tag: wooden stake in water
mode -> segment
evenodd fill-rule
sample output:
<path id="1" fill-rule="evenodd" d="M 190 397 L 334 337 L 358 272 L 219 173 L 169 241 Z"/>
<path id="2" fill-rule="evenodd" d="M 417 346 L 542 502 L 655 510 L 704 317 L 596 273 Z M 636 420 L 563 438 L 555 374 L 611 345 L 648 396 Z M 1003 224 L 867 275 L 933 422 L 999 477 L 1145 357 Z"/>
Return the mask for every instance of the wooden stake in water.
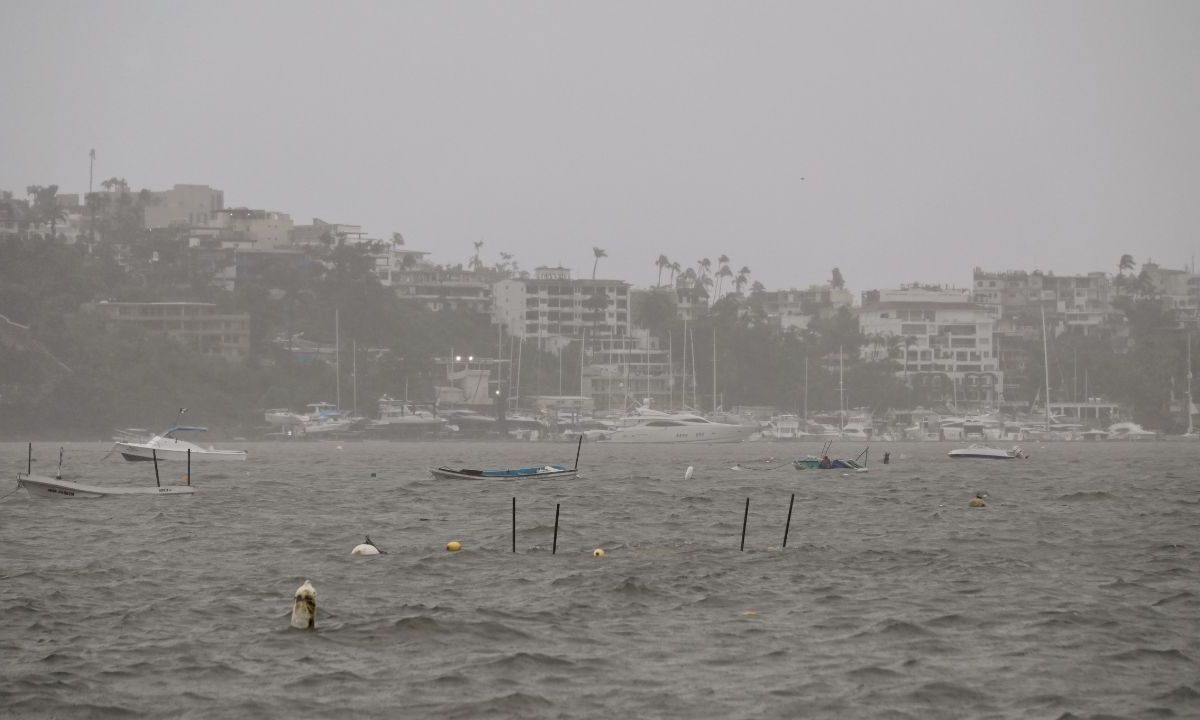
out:
<path id="1" fill-rule="evenodd" d="M 557 538 L 559 523 L 559 516 L 560 504 L 556 503 L 556 511 L 554 527 L 552 550 L 552 554 L 556 554 Z"/>
<path id="2" fill-rule="evenodd" d="M 577 449 L 577 454 L 574 467 L 577 471 L 578 463 L 581 451 L 581 448 L 584 437 L 581 430 L 581 433 L 578 444 Z"/>
<path id="3" fill-rule="evenodd" d="M 156 480 L 156 486 L 161 487 L 158 465 L 157 460 L 156 450 L 152 449 L 152 457 L 154 465 Z"/>
<path id="4" fill-rule="evenodd" d="M 190 470 L 191 450 L 189 447 L 187 450 L 187 470 L 186 481 L 188 486 L 190 486 Z"/>
<path id="5" fill-rule="evenodd" d="M 744 543 L 747 525 L 748 517 L 748 512 L 750 500 L 747 497 L 746 501 L 744 515 L 740 550 L 744 552 Z"/>
<path id="6" fill-rule="evenodd" d="M 516 499 L 514 496 L 512 499 L 512 552 L 516 553 Z"/>
<path id="7" fill-rule="evenodd" d="M 32 443 L 28 443 L 27 462 L 27 475 L 31 475 L 32 471 Z"/>
<path id="8" fill-rule="evenodd" d="M 794 500 L 794 493 L 793 493 L 789 502 L 789 508 L 785 525 L 785 533 L 783 539 L 782 547 L 786 548 L 787 541 L 790 528 L 790 522 L 792 515 Z"/>

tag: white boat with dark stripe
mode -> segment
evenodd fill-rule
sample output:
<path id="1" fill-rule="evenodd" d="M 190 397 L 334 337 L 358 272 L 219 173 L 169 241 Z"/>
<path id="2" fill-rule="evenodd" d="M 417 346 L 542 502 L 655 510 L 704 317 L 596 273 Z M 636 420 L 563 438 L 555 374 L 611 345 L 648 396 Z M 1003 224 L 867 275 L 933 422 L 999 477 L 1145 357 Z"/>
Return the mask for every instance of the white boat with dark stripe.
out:
<path id="1" fill-rule="evenodd" d="M 1004 460 L 1019 459 L 1027 459 L 1027 456 L 1018 445 L 1008 450 L 981 444 L 973 444 L 965 448 L 959 448 L 949 451 L 948 456 L 953 459 L 1000 459 Z"/>
<path id="2" fill-rule="evenodd" d="M 185 485 L 178 485 L 158 487 L 121 487 L 93 485 L 49 477 L 19 473 L 17 477 L 18 487 L 23 487 L 31 497 L 49 499 L 91 499 L 114 496 L 172 496 L 193 495 L 196 488 Z"/>

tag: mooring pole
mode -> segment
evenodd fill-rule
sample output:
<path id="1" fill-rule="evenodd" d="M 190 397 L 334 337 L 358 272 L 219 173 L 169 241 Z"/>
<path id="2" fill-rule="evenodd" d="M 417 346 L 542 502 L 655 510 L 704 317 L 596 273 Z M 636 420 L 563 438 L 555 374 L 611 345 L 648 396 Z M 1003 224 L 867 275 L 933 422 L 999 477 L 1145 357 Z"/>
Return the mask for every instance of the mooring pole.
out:
<path id="1" fill-rule="evenodd" d="M 750 501 L 747 497 L 745 505 L 741 542 L 740 550 L 744 552 L 744 543 L 747 525 L 748 517 L 748 512 Z"/>
<path id="2" fill-rule="evenodd" d="M 155 449 L 152 449 L 152 457 L 154 465 L 156 480 L 156 486 L 161 487 L 156 451 Z"/>
<path id="3" fill-rule="evenodd" d="M 191 450 L 189 447 L 187 450 L 187 471 L 186 482 L 189 487 L 190 485 L 190 470 Z"/>
<path id="4" fill-rule="evenodd" d="M 28 445 L 27 460 L 27 475 L 31 475 L 32 471 L 32 444 L 31 441 Z"/>
<path id="5" fill-rule="evenodd" d="M 786 548 L 787 541 L 790 528 L 790 522 L 792 515 L 794 500 L 794 493 L 793 493 L 789 502 L 789 507 L 787 515 L 787 519 L 785 525 L 785 533 L 783 539 L 782 547 Z"/>
<path id="6" fill-rule="evenodd" d="M 579 458 L 580 456 L 582 443 L 584 437 L 581 430 L 581 433 L 578 444 L 577 450 L 577 454 L 574 467 L 577 471 Z"/>
<path id="7" fill-rule="evenodd" d="M 512 499 L 512 552 L 516 553 L 516 499 L 514 496 Z"/>
<path id="8" fill-rule="evenodd" d="M 555 518 L 553 539 L 552 550 L 552 554 L 556 554 L 557 538 L 559 523 L 559 516 L 560 504 L 556 503 L 556 511 Z"/>

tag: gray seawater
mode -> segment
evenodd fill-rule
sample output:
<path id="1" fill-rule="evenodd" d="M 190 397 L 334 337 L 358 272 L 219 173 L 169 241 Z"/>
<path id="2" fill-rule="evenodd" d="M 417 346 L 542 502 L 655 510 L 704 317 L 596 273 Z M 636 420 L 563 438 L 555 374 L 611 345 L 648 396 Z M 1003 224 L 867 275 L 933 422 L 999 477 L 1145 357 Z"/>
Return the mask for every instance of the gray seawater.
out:
<path id="1" fill-rule="evenodd" d="M 1028 462 L 948 461 L 944 444 L 875 445 L 872 460 L 889 450 L 896 462 L 854 475 L 802 473 L 764 461 L 816 450 L 813 445 L 754 443 L 706 446 L 584 446 L 578 481 L 438 482 L 425 471 L 432 464 L 503 466 L 574 460 L 573 444 L 325 442 L 250 444 L 247 463 L 195 467 L 196 497 L 58 501 L 29 499 L 23 490 L 0 500 L 0 715 L 7 717 L 664 717 L 697 718 L 826 717 L 1200 717 L 1200 445 L 1185 442 L 1027 445 Z M 151 467 L 108 458 L 100 443 L 66 446 L 66 474 L 119 484 L 154 484 Z M 315 633 L 288 628 L 292 594 L 306 577 L 318 588 L 319 617 Z M 1 494 L 15 486 L 12 473 L 24 467 L 25 446 L 0 445 Z M 389 554 L 370 558 L 350 557 L 349 550 L 367 534 Z M 57 462 L 57 445 L 35 446 L 43 473 Z M 738 551 L 745 498 L 751 498 L 745 551 Z M 780 550 L 790 494 L 795 502 L 788 546 Z M 556 502 L 562 505 L 557 554 L 550 554 Z M 517 554 L 511 553 L 511 503 L 517 497 Z M 966 507 L 980 489 L 991 496 L 984 511 Z M 164 463 L 163 476 L 178 480 L 182 467 Z M 450 539 L 465 545 L 457 555 L 443 549 Z"/>

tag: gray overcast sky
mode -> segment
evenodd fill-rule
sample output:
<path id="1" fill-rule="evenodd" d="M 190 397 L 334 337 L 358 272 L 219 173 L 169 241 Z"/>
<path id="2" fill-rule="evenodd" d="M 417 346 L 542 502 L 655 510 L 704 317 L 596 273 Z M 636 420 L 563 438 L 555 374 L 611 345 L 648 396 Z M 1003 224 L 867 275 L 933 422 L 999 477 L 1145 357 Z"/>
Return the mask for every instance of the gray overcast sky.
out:
<path id="1" fill-rule="evenodd" d="M 511 251 L 525 268 L 558 262 L 590 276 L 593 244 L 608 249 L 599 274 L 652 285 L 660 252 L 686 266 L 725 253 L 769 287 L 807 286 L 839 265 L 853 291 L 917 280 L 968 284 L 971 268 L 1114 271 L 1121 252 L 1182 268 L 1200 245 L 1200 3 L 1194 2 L 469 2 L 445 3 L 4 2 L 5 39 L 0 48 L 0 188 L 23 193 L 25 185 L 58 183 L 64 192 L 86 190 L 88 149 L 98 149 L 97 179 L 121 175 L 136 188 L 200 182 L 224 189 L 227 203 L 285 211 L 295 219 L 358 223 L 379 237 L 397 230 L 440 262 L 465 261 L 480 238 L 486 260 Z"/>

